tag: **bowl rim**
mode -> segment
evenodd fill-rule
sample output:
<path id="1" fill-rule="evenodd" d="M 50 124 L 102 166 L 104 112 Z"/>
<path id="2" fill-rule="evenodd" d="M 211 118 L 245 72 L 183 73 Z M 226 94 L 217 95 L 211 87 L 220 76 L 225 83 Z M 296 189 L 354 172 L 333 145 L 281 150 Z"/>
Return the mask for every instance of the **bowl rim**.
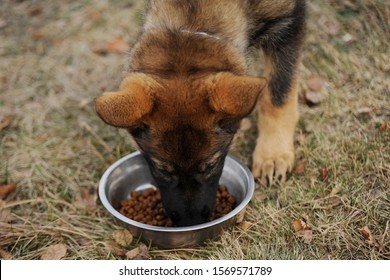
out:
<path id="1" fill-rule="evenodd" d="M 149 225 L 135 221 L 123 215 L 113 207 L 106 196 L 105 187 L 108 176 L 119 166 L 124 162 L 134 157 L 143 156 L 140 150 L 129 154 L 119 159 L 106 169 L 99 182 L 99 198 L 103 205 L 108 211 L 111 214 L 116 218 L 128 225 L 138 227 L 139 229 L 160 232 L 173 232 L 177 233 L 200 230 L 222 223 L 228 220 L 246 208 L 252 197 L 254 192 L 254 178 L 248 167 L 243 164 L 235 157 L 229 154 L 226 156 L 238 164 L 238 165 L 248 177 L 248 185 L 247 192 L 240 204 L 239 204 L 230 212 L 224 216 L 209 222 L 191 226 L 179 227 L 165 227 Z"/>

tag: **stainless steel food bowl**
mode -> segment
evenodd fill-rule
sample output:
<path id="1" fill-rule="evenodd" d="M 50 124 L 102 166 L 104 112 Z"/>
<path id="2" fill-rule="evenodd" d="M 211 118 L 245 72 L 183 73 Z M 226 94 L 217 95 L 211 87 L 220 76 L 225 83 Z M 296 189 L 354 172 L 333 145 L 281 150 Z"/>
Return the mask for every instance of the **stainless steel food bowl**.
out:
<path id="1" fill-rule="evenodd" d="M 101 201 L 104 206 L 115 218 L 121 225 L 129 229 L 134 236 L 139 236 L 146 242 L 151 241 L 153 245 L 163 248 L 177 248 L 193 246 L 203 243 L 205 240 L 214 238 L 220 234 L 223 230 L 238 222 L 242 219 L 245 209 L 253 194 L 254 190 L 254 179 L 249 169 L 232 156 L 227 156 L 220 181 L 220 184 L 226 185 L 229 191 L 234 197 L 237 203 L 236 208 L 226 215 L 213 221 L 197 225 L 184 227 L 163 227 L 147 225 L 128 218 L 119 213 L 118 209 L 121 201 L 128 199 L 133 191 L 140 191 L 149 188 L 154 188 L 154 183 L 145 160 L 139 152 L 135 152 L 124 157 L 117 161 L 104 172 L 99 184 L 99 196 Z"/>

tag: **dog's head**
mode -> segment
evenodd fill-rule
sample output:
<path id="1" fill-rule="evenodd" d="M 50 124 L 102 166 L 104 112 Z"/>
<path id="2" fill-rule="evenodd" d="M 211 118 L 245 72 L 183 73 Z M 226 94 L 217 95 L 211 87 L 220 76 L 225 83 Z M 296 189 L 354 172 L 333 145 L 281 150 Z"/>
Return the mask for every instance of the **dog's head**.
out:
<path id="1" fill-rule="evenodd" d="M 128 129 L 145 157 L 151 172 L 161 192 L 164 208 L 177 226 L 184 226 L 198 224 L 207 221 L 215 206 L 217 188 L 229 146 L 242 118 L 251 112 L 265 83 L 264 79 L 244 76 L 237 76 L 227 72 L 222 72 L 214 74 L 201 74 L 172 79 L 163 79 L 156 76 L 137 73 L 130 74 L 123 82 L 118 92 L 107 92 L 95 100 L 96 111 L 103 120 L 110 125 Z"/>

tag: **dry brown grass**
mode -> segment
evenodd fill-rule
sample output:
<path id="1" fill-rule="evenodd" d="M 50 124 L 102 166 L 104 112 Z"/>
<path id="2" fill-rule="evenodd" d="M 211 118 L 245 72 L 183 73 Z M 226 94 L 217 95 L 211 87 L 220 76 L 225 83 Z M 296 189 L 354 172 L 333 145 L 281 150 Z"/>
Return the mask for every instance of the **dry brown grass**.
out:
<path id="1" fill-rule="evenodd" d="M 121 82 L 126 56 L 121 54 L 97 55 L 91 50 L 117 36 L 123 37 L 126 42 L 133 43 L 141 25 L 142 1 L 27 1 L 3 0 L 0 7 L 0 119 L 11 114 L 14 119 L 10 126 L 0 131 L 0 184 L 16 183 L 18 188 L 0 203 L 0 238 L 1 258 L 10 257 L 17 259 L 39 259 L 50 245 L 61 243 L 67 247 L 66 259 L 120 259 L 113 249 L 112 233 L 119 228 L 96 200 L 95 190 L 99 178 L 110 163 L 133 150 L 126 133 L 107 126 L 97 118 L 90 102 L 105 89 L 113 89 Z M 305 167 L 282 187 L 258 188 L 244 218 L 253 225 L 245 231 L 236 226 L 217 239 L 199 247 L 176 250 L 149 249 L 152 258 L 182 259 L 317 259 L 328 255 L 337 259 L 390 259 L 390 130 L 385 124 L 390 122 L 390 5 L 387 0 L 368 1 L 326 1 L 312 0 L 309 5 L 308 35 L 301 68 L 303 97 L 307 80 L 315 74 L 322 77 L 327 81 L 321 93 L 325 99 L 316 107 L 310 108 L 301 102 L 301 117 L 296 136 L 297 162 L 306 161 Z M 255 138 L 255 124 L 249 130 L 238 134 L 232 152 L 249 165 Z M 296 219 L 305 220 L 312 228 L 313 239 L 306 244 L 293 230 L 292 223 Z M 362 235 L 359 229 L 368 226 L 373 236 L 373 243 Z M 326 167 L 329 171 L 326 179 L 321 177 L 319 170 Z M 139 241 L 135 240 L 126 250 L 135 247 Z"/>

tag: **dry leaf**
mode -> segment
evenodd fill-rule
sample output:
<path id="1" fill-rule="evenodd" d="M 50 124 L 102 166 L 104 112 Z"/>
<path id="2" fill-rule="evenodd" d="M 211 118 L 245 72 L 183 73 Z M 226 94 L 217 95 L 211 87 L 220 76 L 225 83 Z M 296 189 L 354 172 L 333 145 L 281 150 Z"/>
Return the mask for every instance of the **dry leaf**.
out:
<path id="1" fill-rule="evenodd" d="M 86 98 L 82 99 L 79 103 L 78 107 L 81 109 L 84 109 L 93 101 L 89 98 Z"/>
<path id="2" fill-rule="evenodd" d="M 55 244 L 57 245 L 52 245 L 47 248 L 45 252 L 41 257 L 42 260 L 59 260 L 61 259 L 66 255 L 67 251 L 67 250 L 64 244 Z"/>
<path id="3" fill-rule="evenodd" d="M 3 209 L 1 210 L 0 211 L 0 222 L 7 223 L 8 223 L 13 220 L 13 217 L 11 211 L 8 209 Z"/>
<path id="4" fill-rule="evenodd" d="M 243 131 L 247 131 L 251 129 L 252 127 L 252 123 L 250 119 L 249 118 L 245 118 L 241 120 L 240 125 L 240 130 Z"/>
<path id="5" fill-rule="evenodd" d="M 292 224 L 294 231 L 294 232 L 298 232 L 302 230 L 303 229 L 302 222 L 300 219 L 295 219 L 297 220 L 294 220 Z"/>
<path id="6" fill-rule="evenodd" d="M 305 102 L 310 108 L 310 106 L 312 107 L 316 106 L 321 103 L 324 99 L 325 98 L 323 94 L 321 92 L 307 91 L 305 93 Z"/>
<path id="7" fill-rule="evenodd" d="M 140 248 L 138 247 L 135 248 L 129 251 L 125 254 L 127 259 L 131 260 L 136 258 L 136 257 L 140 255 Z"/>
<path id="8" fill-rule="evenodd" d="M 328 178 L 329 174 L 329 170 L 327 166 L 324 167 L 319 169 L 319 174 L 322 181 L 326 181 Z"/>
<path id="9" fill-rule="evenodd" d="M 38 5 L 35 5 L 31 7 L 29 11 L 29 15 L 32 16 L 36 16 L 40 15 L 43 11 L 43 8 L 42 7 Z"/>
<path id="10" fill-rule="evenodd" d="M 77 196 L 76 195 L 75 201 L 76 205 L 78 208 L 87 209 L 93 209 L 96 205 L 96 200 L 94 196 L 90 194 L 88 190 L 85 188 L 81 188 L 80 190 L 81 194 Z"/>
<path id="11" fill-rule="evenodd" d="M 126 255 L 127 251 L 128 250 L 118 248 L 118 244 L 114 241 L 113 240 L 109 240 L 105 242 L 106 247 L 110 253 L 111 252 L 114 256 L 119 257 L 124 257 Z"/>
<path id="12" fill-rule="evenodd" d="M 341 28 L 340 24 L 336 21 L 332 22 L 331 22 L 326 25 L 326 30 L 325 28 L 326 33 L 333 36 L 339 34 Z"/>
<path id="13" fill-rule="evenodd" d="M 304 173 L 305 171 L 306 164 L 306 160 L 300 160 L 295 169 L 295 174 L 298 174 L 299 175 Z"/>
<path id="14" fill-rule="evenodd" d="M 348 33 L 342 36 L 342 40 L 346 43 L 350 43 L 350 42 L 354 41 L 355 38 L 350 34 Z"/>
<path id="15" fill-rule="evenodd" d="M 115 38 L 114 38 L 109 41 L 108 42 L 106 46 L 107 51 L 113 53 L 123 53 L 129 50 L 129 46 L 121 37 L 117 37 Z"/>
<path id="16" fill-rule="evenodd" d="M 333 188 L 332 189 L 329 195 L 330 196 L 334 196 L 339 193 L 341 189 L 339 188 L 341 187 L 337 186 Z"/>
<path id="17" fill-rule="evenodd" d="M 313 235 L 312 230 L 303 230 L 305 231 L 298 232 L 297 234 L 299 237 L 300 235 L 302 239 L 305 244 L 310 244 L 313 238 Z"/>
<path id="18" fill-rule="evenodd" d="M 135 259 L 143 260 L 150 259 L 149 251 L 147 246 L 143 243 L 140 243 L 139 247 L 140 251 L 139 257 Z"/>
<path id="19" fill-rule="evenodd" d="M 363 228 L 359 228 L 360 233 L 365 237 L 369 245 L 373 245 L 375 242 L 371 232 L 369 228 L 367 227 L 369 226 L 364 226 Z"/>
<path id="20" fill-rule="evenodd" d="M 122 230 L 117 230 L 112 233 L 113 239 L 114 237 L 115 242 L 124 247 L 126 247 L 130 245 L 132 243 L 133 239 L 133 235 L 126 229 L 120 229 Z"/>
<path id="21" fill-rule="evenodd" d="M 313 238 L 313 234 L 312 231 L 311 226 L 306 223 L 300 219 L 295 219 L 292 224 L 295 234 L 302 239 L 304 243 L 309 244 L 310 244 Z"/>
<path id="22" fill-rule="evenodd" d="M 37 41 L 40 40 L 45 37 L 45 34 L 44 33 L 40 31 L 35 31 L 37 32 L 33 32 L 31 36 L 31 38 L 33 41 Z"/>
<path id="23" fill-rule="evenodd" d="M 143 243 L 140 243 L 138 247 L 131 250 L 126 253 L 126 255 L 127 259 L 136 260 L 143 260 L 150 259 L 149 251 L 147 246 Z"/>
<path id="24" fill-rule="evenodd" d="M 388 122 L 383 122 L 379 127 L 379 131 L 382 132 L 386 132 L 389 128 L 390 126 Z"/>
<path id="25" fill-rule="evenodd" d="M 253 225 L 252 223 L 247 221 L 244 221 L 240 223 L 239 226 L 242 230 L 246 231 L 247 230 Z"/>
<path id="26" fill-rule="evenodd" d="M 309 90 L 315 92 L 320 92 L 325 84 L 325 79 L 319 76 L 314 76 L 307 80 L 307 85 Z"/>
<path id="27" fill-rule="evenodd" d="M 10 126 L 12 122 L 14 119 L 14 115 L 8 115 L 4 117 L 0 120 L 0 131 Z"/>
<path id="28" fill-rule="evenodd" d="M 320 208 L 325 209 L 331 209 L 343 203 L 341 197 L 337 196 L 331 196 L 326 198 L 321 202 Z"/>
<path id="29" fill-rule="evenodd" d="M 333 256 L 330 254 L 326 254 L 322 255 L 319 259 L 320 260 L 334 260 Z"/>
<path id="30" fill-rule="evenodd" d="M 357 109 L 357 113 L 360 114 L 364 114 L 362 115 L 367 114 L 368 114 L 372 112 L 372 108 L 368 107 L 366 107 L 362 106 L 364 107 L 360 107 Z"/>
<path id="31" fill-rule="evenodd" d="M 13 257 L 10 253 L 4 250 L 0 249 L 0 259 L 7 260 L 11 260 Z"/>
<path id="32" fill-rule="evenodd" d="M 16 189 L 16 185 L 14 184 L 7 184 L 9 185 L 4 185 L 0 186 L 0 198 L 5 198 L 7 196 Z"/>
<path id="33" fill-rule="evenodd" d="M 106 56 L 108 53 L 108 51 L 106 47 L 104 46 L 96 46 L 98 47 L 94 47 L 92 51 L 96 54 L 102 56 Z"/>

